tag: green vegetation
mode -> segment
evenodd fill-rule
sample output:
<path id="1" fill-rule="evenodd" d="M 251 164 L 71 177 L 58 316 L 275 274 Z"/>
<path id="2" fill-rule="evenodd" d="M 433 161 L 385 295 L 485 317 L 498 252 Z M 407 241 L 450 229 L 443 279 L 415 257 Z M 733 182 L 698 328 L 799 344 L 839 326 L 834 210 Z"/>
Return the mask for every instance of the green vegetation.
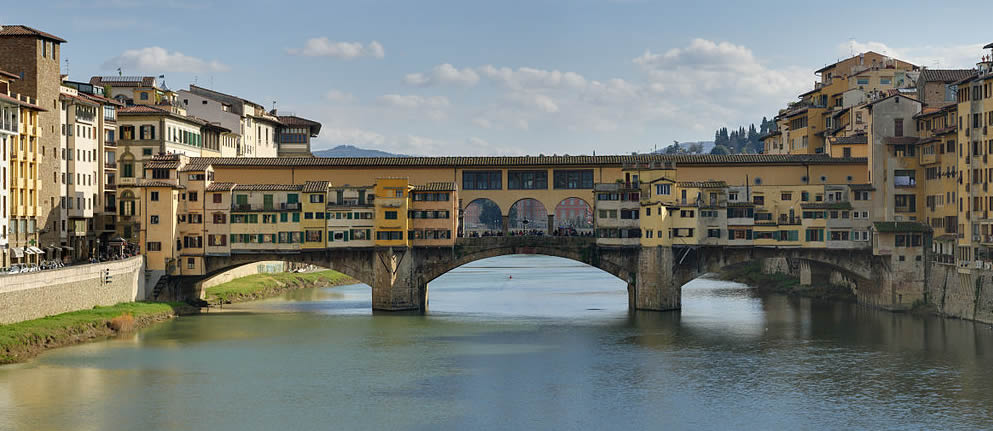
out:
<path id="1" fill-rule="evenodd" d="M 830 284 L 814 284 L 810 286 L 804 286 L 800 284 L 798 279 L 786 274 L 779 273 L 769 274 L 763 273 L 760 262 L 753 261 L 743 264 L 734 266 L 721 273 L 719 278 L 726 280 L 738 282 L 754 287 L 757 291 L 765 293 L 775 293 L 819 299 L 846 301 L 852 301 L 856 299 L 854 294 L 848 287 Z"/>
<path id="2" fill-rule="evenodd" d="M 356 283 L 353 279 L 346 275 L 330 270 L 316 272 L 296 273 L 289 272 L 269 274 L 259 274 L 243 277 L 206 289 L 207 302 L 211 304 L 228 303 L 247 301 L 275 295 L 291 289 L 308 287 L 333 286 Z"/>
<path id="3" fill-rule="evenodd" d="M 46 349 L 73 344 L 95 338 L 133 330 L 151 323 L 167 319 L 177 314 L 189 314 L 197 311 L 184 303 L 168 303 L 134 302 L 102 307 L 60 314 L 37 319 L 0 326 L 0 364 L 11 363 L 25 360 Z"/>
<path id="4" fill-rule="evenodd" d="M 782 292 L 794 290 L 800 286 L 798 279 L 782 273 L 768 274 L 763 273 L 760 262 L 756 261 L 752 261 L 744 264 L 733 266 L 720 274 L 721 279 L 738 282 L 764 290 Z"/>

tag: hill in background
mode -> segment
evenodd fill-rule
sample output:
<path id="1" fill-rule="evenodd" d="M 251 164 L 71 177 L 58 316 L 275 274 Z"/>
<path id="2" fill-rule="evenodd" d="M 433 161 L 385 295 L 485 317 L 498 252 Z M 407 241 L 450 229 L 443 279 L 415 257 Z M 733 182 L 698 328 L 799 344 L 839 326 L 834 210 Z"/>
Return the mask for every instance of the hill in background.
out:
<path id="1" fill-rule="evenodd" d="M 327 157 L 331 158 L 338 157 L 407 157 L 406 155 L 396 154 L 378 150 L 360 148 L 350 145 L 341 145 L 330 149 L 315 151 L 312 152 L 315 157 Z"/>

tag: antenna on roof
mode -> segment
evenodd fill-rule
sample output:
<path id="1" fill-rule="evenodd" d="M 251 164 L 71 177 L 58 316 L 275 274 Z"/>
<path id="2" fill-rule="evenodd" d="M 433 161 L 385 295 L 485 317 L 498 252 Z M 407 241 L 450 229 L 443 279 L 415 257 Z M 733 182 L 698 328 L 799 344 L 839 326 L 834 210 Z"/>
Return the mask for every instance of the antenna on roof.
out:
<path id="1" fill-rule="evenodd" d="M 117 68 L 118 76 L 122 76 L 122 69 L 119 67 Z"/>
<path id="2" fill-rule="evenodd" d="M 65 60 L 65 75 L 68 76 L 69 74 L 69 60 L 67 57 Z"/>

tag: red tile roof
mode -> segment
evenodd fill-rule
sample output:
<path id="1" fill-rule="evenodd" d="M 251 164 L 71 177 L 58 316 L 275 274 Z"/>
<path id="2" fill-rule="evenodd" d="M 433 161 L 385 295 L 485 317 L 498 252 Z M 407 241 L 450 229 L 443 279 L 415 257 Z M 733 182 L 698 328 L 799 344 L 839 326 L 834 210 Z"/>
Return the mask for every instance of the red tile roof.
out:
<path id="1" fill-rule="evenodd" d="M 113 87 L 156 87 L 155 76 L 92 76 L 89 82 L 91 85 L 100 86 L 109 85 Z"/>
<path id="2" fill-rule="evenodd" d="M 234 187 L 236 183 L 230 182 L 214 182 L 207 186 L 206 191 L 210 192 L 231 191 Z"/>
<path id="3" fill-rule="evenodd" d="M 455 183 L 451 182 L 433 182 L 423 185 L 418 185 L 414 187 L 414 192 L 420 192 L 443 191 L 456 191 L 456 187 Z"/>
<path id="4" fill-rule="evenodd" d="M 166 110 L 154 106 L 146 105 L 135 105 L 124 107 L 118 110 L 118 114 L 170 114 L 170 112 Z"/>
<path id="5" fill-rule="evenodd" d="M 26 102 L 16 97 L 11 96 L 0 92 L 0 99 L 8 102 L 17 104 L 23 107 L 39 111 L 47 112 L 47 110 L 37 105 Z"/>
<path id="6" fill-rule="evenodd" d="M 335 158 L 305 157 L 251 158 L 194 157 L 189 160 L 190 165 L 201 169 L 209 164 L 215 167 L 410 167 L 444 167 L 475 168 L 509 166 L 621 166 L 637 163 L 648 167 L 651 163 L 674 162 L 678 165 L 710 166 L 739 165 L 803 165 L 866 164 L 867 158 L 834 158 L 824 154 L 800 155 L 746 154 L 722 155 L 682 155 L 646 154 L 642 155 L 556 156 L 489 156 L 483 157 L 465 156 L 417 157 L 341 157 Z"/>
<path id="7" fill-rule="evenodd" d="M 38 37 L 61 43 L 66 43 L 67 41 L 51 34 L 37 30 L 28 26 L 20 25 L 2 25 L 0 28 L 0 37 L 17 36 L 31 36 Z"/>
<path id="8" fill-rule="evenodd" d="M 236 191 L 301 191 L 303 187 L 302 185 L 288 184 L 236 184 L 232 189 Z"/>
<path id="9" fill-rule="evenodd" d="M 303 187 L 303 192 L 315 193 L 316 192 L 327 192 L 330 183 L 327 181 L 306 181 Z"/>
<path id="10" fill-rule="evenodd" d="M 140 180 L 133 186 L 140 187 L 166 187 L 171 188 L 184 189 L 185 186 L 174 184 L 166 181 L 152 180 Z"/>

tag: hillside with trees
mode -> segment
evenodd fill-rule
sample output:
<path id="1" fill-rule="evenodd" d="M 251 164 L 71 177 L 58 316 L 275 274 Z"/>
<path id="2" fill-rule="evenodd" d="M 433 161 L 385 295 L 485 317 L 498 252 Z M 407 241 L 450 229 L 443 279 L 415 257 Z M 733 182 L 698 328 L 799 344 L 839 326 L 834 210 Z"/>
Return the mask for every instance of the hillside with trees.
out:
<path id="1" fill-rule="evenodd" d="M 715 132 L 714 147 L 709 154 L 754 154 L 761 153 L 763 149 L 763 144 L 759 137 L 776 129 L 776 123 L 763 117 L 758 129 L 753 123 L 746 128 L 742 125 L 736 130 L 729 131 L 725 126 Z"/>

